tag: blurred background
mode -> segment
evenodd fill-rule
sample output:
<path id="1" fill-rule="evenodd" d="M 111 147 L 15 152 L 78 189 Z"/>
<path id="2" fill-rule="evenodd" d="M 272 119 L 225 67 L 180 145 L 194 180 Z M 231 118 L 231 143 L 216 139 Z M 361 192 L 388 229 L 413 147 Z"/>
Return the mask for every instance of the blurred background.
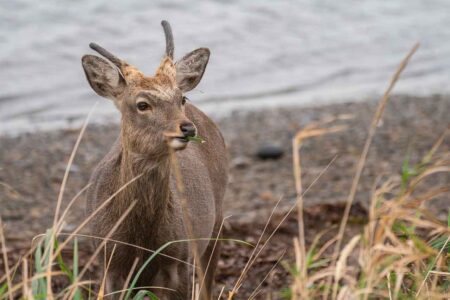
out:
<path id="1" fill-rule="evenodd" d="M 396 88 L 396 92 L 418 95 L 449 92 L 450 64 L 450 2 L 445 0 L 349 1 L 264 1 L 110 1 L 48 1 L 17 0 L 0 2 L 0 83 L 0 134 L 21 132 L 33 129 L 53 129 L 79 124 L 97 99 L 101 102 L 95 113 L 94 122 L 103 122 L 117 116 L 114 106 L 96 96 L 85 80 L 80 61 L 82 55 L 91 52 L 88 45 L 92 40 L 151 75 L 164 53 L 164 37 L 160 21 L 167 18 L 174 30 L 176 54 L 178 58 L 195 48 L 203 46 L 212 49 L 212 56 L 202 83 L 190 96 L 191 100 L 210 114 L 222 115 L 238 109 L 256 109 L 266 106 L 294 105 L 366 99 L 381 93 L 391 73 L 407 50 L 417 41 L 421 41 L 421 48 Z"/>
<path id="2" fill-rule="evenodd" d="M 88 46 L 90 42 L 96 42 L 149 75 L 153 74 L 165 51 L 165 40 L 160 21 L 166 19 L 171 23 L 174 35 L 176 59 L 198 47 L 209 47 L 213 53 L 200 85 L 188 94 L 191 101 L 214 119 L 225 139 L 229 156 L 229 181 L 223 207 L 226 220 L 223 236 L 253 243 L 269 241 L 268 232 L 276 232 L 253 266 L 236 299 L 247 299 L 263 280 L 261 295 L 274 295 L 269 299 L 280 299 L 280 293 L 288 289 L 295 275 L 293 238 L 299 236 L 295 208 L 297 197 L 293 175 L 293 136 L 313 123 L 320 127 L 346 126 L 345 130 L 305 140 L 300 151 L 305 204 L 304 208 L 305 242 L 308 248 L 321 236 L 319 246 L 335 239 L 359 160 L 378 101 L 400 62 L 417 41 L 421 43 L 394 89 L 375 134 L 352 205 L 343 241 L 362 232 L 369 219 L 369 209 L 377 198 L 374 191 L 387 182 L 393 183 L 386 195 L 387 205 L 408 194 L 412 205 L 397 215 L 406 219 L 428 217 L 431 228 L 418 228 L 418 235 L 438 228 L 448 234 L 450 173 L 430 174 L 418 189 L 429 193 L 421 198 L 404 190 L 431 165 L 448 171 L 450 154 L 450 103 L 450 0 L 343 1 L 303 0 L 281 1 L 258 0 L 191 1 L 43 0 L 5 0 L 0 2 L 0 215 L 4 228 L 10 262 L 20 261 L 36 236 L 52 226 L 56 201 L 69 158 L 80 132 L 80 126 L 93 106 L 98 103 L 69 170 L 69 178 L 63 194 L 62 209 L 85 187 L 95 166 L 109 150 L 119 134 L 119 113 L 111 102 L 96 95 L 87 82 L 81 66 L 81 56 L 93 52 Z M 216 295 L 224 285 L 226 293 L 234 285 L 251 256 L 252 249 L 230 241 L 223 241 L 216 279 Z M 423 268 L 414 282 L 406 275 L 404 284 L 418 286 L 424 281 L 421 272 L 428 272 L 430 260 L 419 252 L 416 239 L 403 241 L 397 253 L 412 253 L 414 265 Z M 85 204 L 83 195 L 77 199 L 64 220 L 64 232 L 72 232 L 85 217 Z M 80 237 L 80 265 L 92 256 L 91 239 Z M 354 291 L 367 289 L 359 283 L 375 276 L 353 270 Z M 387 273 L 374 261 L 365 270 L 379 270 L 383 281 Z M 94 263 L 92 278 L 100 278 L 99 265 Z M 351 253 L 349 260 L 356 267 L 358 255 Z M 381 281 L 380 289 L 388 300 L 385 282 Z M 402 299 L 416 298 L 412 288 Z M 396 219 L 395 214 L 386 214 L 380 206 L 381 216 Z M 325 266 L 320 255 L 312 265 Z M 390 250 L 394 242 L 389 235 L 385 242 Z M 0 288 L 2 284 L 3 261 L 0 257 Z M 375 259 L 372 250 L 360 256 Z M 322 285 L 311 284 L 319 295 Z M 418 214 L 417 209 L 429 209 L 430 213 Z M 382 224 L 397 224 L 397 220 L 390 220 Z M 400 255 L 388 260 L 398 263 Z M 448 272 L 448 263 L 441 270 Z M 395 264 L 394 271 L 403 269 Z M 423 243 L 431 241 L 427 235 Z"/>

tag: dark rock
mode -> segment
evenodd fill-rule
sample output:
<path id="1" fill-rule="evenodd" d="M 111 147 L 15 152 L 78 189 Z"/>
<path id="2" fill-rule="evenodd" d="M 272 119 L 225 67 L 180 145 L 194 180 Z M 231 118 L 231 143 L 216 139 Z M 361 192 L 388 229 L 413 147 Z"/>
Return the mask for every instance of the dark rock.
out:
<path id="1" fill-rule="evenodd" d="M 264 145 L 259 148 L 256 154 L 258 158 L 263 159 L 277 159 L 282 157 L 284 153 L 284 152 L 282 148 L 278 146 L 270 144 L 266 145 Z"/>

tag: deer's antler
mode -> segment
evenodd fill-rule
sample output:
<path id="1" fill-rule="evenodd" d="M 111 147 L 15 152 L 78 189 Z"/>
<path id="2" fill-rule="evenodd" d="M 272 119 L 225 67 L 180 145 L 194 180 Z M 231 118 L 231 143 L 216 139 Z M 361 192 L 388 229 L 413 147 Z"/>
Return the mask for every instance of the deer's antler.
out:
<path id="1" fill-rule="evenodd" d="M 92 49 L 97 52 L 101 55 L 107 59 L 115 65 L 121 70 L 124 64 L 123 61 L 108 51 L 102 47 L 95 43 L 90 43 L 89 45 L 91 49 Z"/>
<path id="2" fill-rule="evenodd" d="M 173 60 L 174 56 L 174 45 L 173 36 L 172 32 L 171 27 L 168 21 L 164 20 L 161 23 L 162 26 L 164 30 L 166 42 L 166 55 Z"/>

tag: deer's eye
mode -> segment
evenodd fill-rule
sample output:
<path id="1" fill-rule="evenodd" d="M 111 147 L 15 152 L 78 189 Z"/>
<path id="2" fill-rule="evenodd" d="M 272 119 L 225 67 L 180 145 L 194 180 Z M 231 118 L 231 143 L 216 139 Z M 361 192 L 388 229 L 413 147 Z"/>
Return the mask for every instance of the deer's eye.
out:
<path id="1" fill-rule="evenodd" d="M 136 104 L 138 110 L 141 111 L 145 111 L 150 109 L 151 108 L 149 104 L 146 102 L 140 101 L 142 102 L 138 102 L 137 105 Z"/>
<path id="2" fill-rule="evenodd" d="M 187 101 L 187 97 L 183 96 L 182 99 L 181 104 L 184 105 L 185 105 L 186 101 Z"/>

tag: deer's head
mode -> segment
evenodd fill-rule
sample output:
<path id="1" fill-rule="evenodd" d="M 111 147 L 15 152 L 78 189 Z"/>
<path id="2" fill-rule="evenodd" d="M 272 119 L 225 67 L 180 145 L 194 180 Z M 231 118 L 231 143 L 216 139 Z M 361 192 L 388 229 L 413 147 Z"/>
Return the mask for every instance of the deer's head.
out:
<path id="1" fill-rule="evenodd" d="M 82 64 L 88 81 L 96 93 L 113 101 L 121 113 L 123 138 L 131 151 L 143 154 L 148 153 L 160 153 L 165 151 L 170 147 L 176 150 L 184 149 L 188 142 L 188 137 L 196 136 L 196 126 L 185 116 L 185 108 L 186 98 L 183 94 L 191 90 L 197 86 L 201 79 L 209 59 L 210 51 L 206 48 L 199 48 L 189 53 L 174 63 L 174 46 L 171 28 L 167 21 L 162 21 L 166 39 L 166 52 L 154 76 L 146 76 L 135 67 L 118 58 L 103 48 L 93 43 L 89 44 L 91 48 L 101 54 L 104 58 L 92 55 L 83 55 Z"/>

